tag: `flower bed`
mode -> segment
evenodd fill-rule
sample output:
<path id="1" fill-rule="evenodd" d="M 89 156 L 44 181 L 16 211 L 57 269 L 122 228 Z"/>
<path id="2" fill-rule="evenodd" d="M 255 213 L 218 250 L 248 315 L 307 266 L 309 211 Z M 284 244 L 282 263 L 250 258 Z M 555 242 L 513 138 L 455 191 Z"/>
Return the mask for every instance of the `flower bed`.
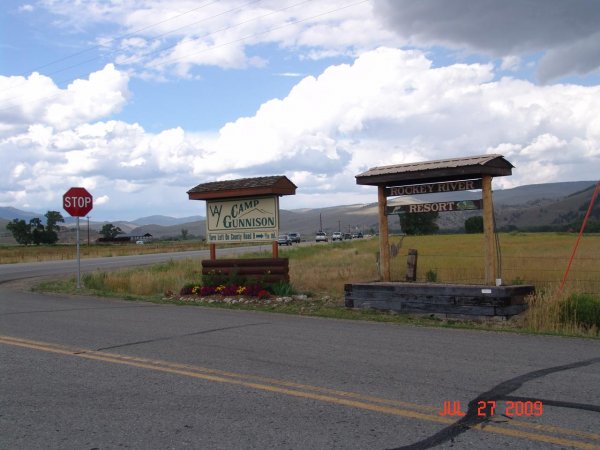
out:
<path id="1" fill-rule="evenodd" d="M 245 296 L 256 297 L 260 299 L 270 298 L 271 294 L 266 288 L 258 284 L 243 285 L 233 284 L 229 284 L 227 285 L 221 284 L 216 286 L 210 285 L 205 286 L 197 285 L 185 285 L 180 291 L 180 296 L 198 296 L 202 297 L 215 296 L 221 296 L 225 297 L 230 296 Z"/>

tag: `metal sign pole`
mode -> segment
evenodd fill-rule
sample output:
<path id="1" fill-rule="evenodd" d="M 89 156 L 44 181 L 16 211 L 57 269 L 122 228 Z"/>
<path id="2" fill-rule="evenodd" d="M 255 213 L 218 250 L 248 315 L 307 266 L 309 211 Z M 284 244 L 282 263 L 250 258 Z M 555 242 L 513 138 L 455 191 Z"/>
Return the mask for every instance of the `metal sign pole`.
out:
<path id="1" fill-rule="evenodd" d="M 80 258 L 80 219 L 78 215 L 77 218 L 77 231 L 76 236 L 77 244 L 76 242 L 77 250 L 77 289 L 81 289 L 80 276 L 81 271 Z"/>

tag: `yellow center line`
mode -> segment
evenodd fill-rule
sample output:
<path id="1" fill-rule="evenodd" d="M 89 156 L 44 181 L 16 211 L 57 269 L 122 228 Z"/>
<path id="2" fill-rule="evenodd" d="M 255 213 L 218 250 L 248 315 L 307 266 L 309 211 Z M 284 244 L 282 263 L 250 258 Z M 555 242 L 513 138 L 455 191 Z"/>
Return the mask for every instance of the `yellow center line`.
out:
<path id="1" fill-rule="evenodd" d="M 236 385 L 258 390 L 341 405 L 375 412 L 448 425 L 454 423 L 455 419 L 439 416 L 436 412 L 438 408 L 411 403 L 386 399 L 349 392 L 258 376 L 248 375 L 197 366 L 172 363 L 166 361 L 141 358 L 66 346 L 0 335 L 0 343 L 53 353 L 118 364 L 215 382 Z M 535 433 L 497 426 L 489 423 L 474 425 L 472 429 L 536 441 L 584 449 L 600 449 L 600 445 L 546 434 Z M 600 440 L 599 434 L 545 425 L 512 421 L 504 425 L 513 425 L 535 429 L 544 432 L 581 437 L 590 440 Z"/>

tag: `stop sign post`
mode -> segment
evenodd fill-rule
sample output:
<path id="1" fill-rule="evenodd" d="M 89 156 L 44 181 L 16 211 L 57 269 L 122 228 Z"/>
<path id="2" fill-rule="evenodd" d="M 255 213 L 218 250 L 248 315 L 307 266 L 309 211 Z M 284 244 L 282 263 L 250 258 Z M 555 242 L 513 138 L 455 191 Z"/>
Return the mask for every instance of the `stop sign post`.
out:
<path id="1" fill-rule="evenodd" d="M 71 187 L 63 196 L 63 208 L 70 215 L 77 218 L 77 264 L 78 268 L 77 275 L 77 289 L 80 289 L 81 285 L 80 280 L 81 279 L 80 274 L 80 225 L 79 218 L 87 215 L 93 209 L 93 197 L 84 187 Z"/>

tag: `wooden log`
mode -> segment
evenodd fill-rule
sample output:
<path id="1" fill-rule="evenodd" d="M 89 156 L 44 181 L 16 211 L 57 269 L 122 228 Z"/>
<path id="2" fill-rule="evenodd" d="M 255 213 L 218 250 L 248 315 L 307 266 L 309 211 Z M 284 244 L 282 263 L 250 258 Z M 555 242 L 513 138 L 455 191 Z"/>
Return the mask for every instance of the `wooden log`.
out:
<path id="1" fill-rule="evenodd" d="M 387 203 L 387 199 L 385 191 L 385 186 L 378 186 L 378 209 L 379 227 L 380 269 L 380 279 L 383 281 L 390 281 L 391 279 L 390 261 L 389 240 L 389 235 L 388 218 L 386 214 Z"/>
<path id="2" fill-rule="evenodd" d="M 234 267 L 212 268 L 202 268 L 202 275 L 220 274 L 229 275 L 229 274 L 248 275 L 273 274 L 286 274 L 289 272 L 286 267 L 280 266 L 275 266 L 271 267 L 266 266 L 262 267 Z"/>
<path id="3" fill-rule="evenodd" d="M 251 259 L 228 259 L 206 260 L 202 260 L 202 267 L 250 267 L 257 266 L 255 267 L 268 266 L 289 266 L 289 258 L 253 258 Z"/>
<path id="4" fill-rule="evenodd" d="M 409 249 L 408 251 L 407 262 L 406 281 L 411 282 L 416 281 L 417 271 L 417 263 L 418 251 L 415 249 Z"/>

